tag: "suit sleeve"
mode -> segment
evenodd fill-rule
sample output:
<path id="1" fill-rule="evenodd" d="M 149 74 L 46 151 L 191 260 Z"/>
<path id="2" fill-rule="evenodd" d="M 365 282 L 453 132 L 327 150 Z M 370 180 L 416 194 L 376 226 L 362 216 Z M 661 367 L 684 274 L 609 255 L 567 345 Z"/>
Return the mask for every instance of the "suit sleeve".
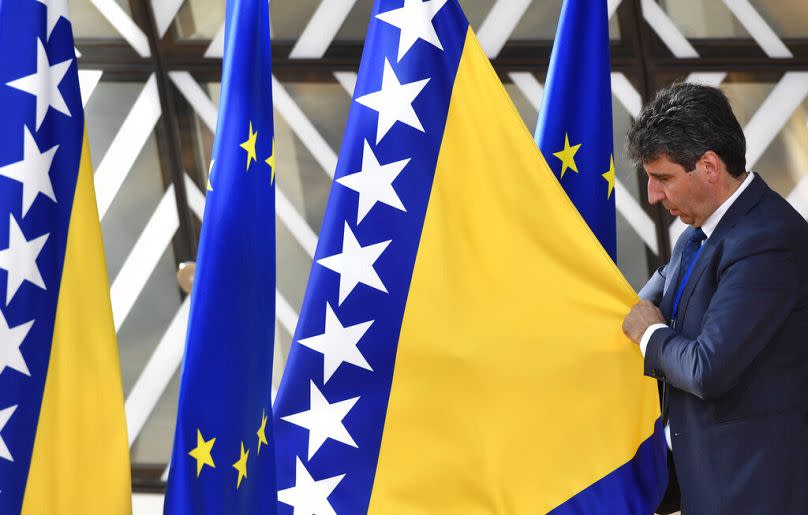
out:
<path id="1" fill-rule="evenodd" d="M 658 306 L 660 305 L 663 295 L 666 278 L 666 266 L 662 266 L 657 269 L 652 276 L 639 292 L 639 297 L 643 300 L 648 300 Z"/>
<path id="2" fill-rule="evenodd" d="M 651 337 L 646 350 L 645 373 L 651 377 L 664 378 L 669 384 L 706 400 L 718 397 L 733 387 L 743 372 L 772 339 L 797 303 L 798 273 L 792 252 L 781 248 L 750 253 L 726 266 L 721 273 L 717 288 L 704 315 L 700 334 L 694 339 L 690 339 L 669 328 L 658 328 Z"/>

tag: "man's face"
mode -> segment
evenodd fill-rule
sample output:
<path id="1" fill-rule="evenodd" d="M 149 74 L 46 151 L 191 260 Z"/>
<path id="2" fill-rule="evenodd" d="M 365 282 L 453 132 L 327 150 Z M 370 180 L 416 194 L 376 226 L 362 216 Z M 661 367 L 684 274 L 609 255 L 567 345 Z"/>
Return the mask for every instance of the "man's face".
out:
<path id="1" fill-rule="evenodd" d="M 669 160 L 667 156 L 663 155 L 652 161 L 645 162 L 644 166 L 648 177 L 648 197 L 651 204 L 661 203 L 673 216 L 677 216 L 686 224 L 696 227 L 700 227 L 712 212 L 711 195 L 713 185 L 707 181 L 705 169 L 700 159 L 696 164 L 695 170 L 688 172 L 680 165 Z"/>

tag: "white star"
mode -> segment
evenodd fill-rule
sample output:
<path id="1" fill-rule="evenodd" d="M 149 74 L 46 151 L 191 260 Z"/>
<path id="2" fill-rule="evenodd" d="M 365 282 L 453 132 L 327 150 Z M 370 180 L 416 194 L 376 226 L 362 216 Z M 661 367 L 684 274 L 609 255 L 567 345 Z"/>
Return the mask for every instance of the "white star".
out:
<path id="1" fill-rule="evenodd" d="M 0 251 L 0 268 L 8 272 L 6 304 L 8 306 L 21 285 L 26 280 L 43 289 L 47 289 L 36 262 L 37 258 L 48 238 L 49 232 L 32 240 L 27 240 L 13 216 L 10 214 L 9 231 L 9 247 Z"/>
<path id="2" fill-rule="evenodd" d="M 328 497 L 342 480 L 345 474 L 317 481 L 314 480 L 299 458 L 296 458 L 296 473 L 295 486 L 278 492 L 278 501 L 293 507 L 293 515 L 337 515 L 328 501 Z"/>
<path id="3" fill-rule="evenodd" d="M 379 14 L 375 17 L 400 29 L 400 36 L 397 61 L 400 61 L 410 48 L 420 39 L 426 41 L 439 49 L 443 50 L 440 40 L 435 30 L 432 20 L 441 8 L 446 4 L 448 0 L 429 0 L 425 2 L 421 0 L 404 0 L 403 7 Z"/>
<path id="4" fill-rule="evenodd" d="M 373 323 L 373 320 L 347 327 L 343 326 L 328 303 L 326 305 L 325 330 L 323 334 L 299 340 L 300 344 L 323 354 L 324 376 L 324 383 L 327 383 L 342 363 L 349 363 L 369 371 L 373 370 L 357 347 L 358 343 Z"/>
<path id="5" fill-rule="evenodd" d="M 340 274 L 339 295 L 339 303 L 340 305 L 360 282 L 371 287 L 387 293 L 387 290 L 375 270 L 373 265 L 392 240 L 382 242 L 364 247 L 361 247 L 346 221 L 345 221 L 342 252 L 316 261 L 321 265 Z"/>
<path id="6" fill-rule="evenodd" d="M 68 0 L 36 0 L 45 5 L 47 9 L 47 36 L 49 41 L 52 32 L 59 19 L 63 17 L 66 21 L 70 22 L 68 4 Z"/>
<path id="7" fill-rule="evenodd" d="M 0 375 L 8 367 L 18 371 L 25 375 L 30 376 L 30 372 L 19 348 L 25 339 L 34 322 L 34 319 L 20 325 L 10 328 L 1 310 L 0 312 Z"/>
<path id="8" fill-rule="evenodd" d="M 59 89 L 59 85 L 67 72 L 73 60 L 72 58 L 51 66 L 45 49 L 41 40 L 37 38 L 37 68 L 35 73 L 7 83 L 10 87 L 32 94 L 36 97 L 36 129 L 39 129 L 50 107 L 66 115 L 72 116 Z"/>
<path id="9" fill-rule="evenodd" d="M 24 218 L 37 196 L 41 193 L 56 202 L 56 198 L 49 175 L 49 171 L 56 152 L 60 146 L 56 145 L 42 153 L 28 127 L 24 126 L 23 160 L 8 165 L 0 167 L 0 175 L 16 180 L 22 184 L 22 214 Z"/>
<path id="10" fill-rule="evenodd" d="M 18 405 L 15 405 L 10 407 L 0 410 L 0 431 L 1 433 L 6 424 L 15 411 Z M 13 462 L 13 458 L 1 435 L 0 437 L 0 458 Z"/>
<path id="11" fill-rule="evenodd" d="M 401 84 L 388 60 L 385 59 L 381 89 L 373 93 L 367 94 L 357 98 L 357 102 L 378 112 L 377 137 L 377 145 L 397 121 L 410 126 L 425 133 L 423 126 L 411 104 L 429 82 L 429 78 L 405 84 Z"/>
<path id="12" fill-rule="evenodd" d="M 363 152 L 362 171 L 338 178 L 337 182 L 359 193 L 357 224 L 361 222 L 376 203 L 381 202 L 402 211 L 407 212 L 404 206 L 392 185 L 392 183 L 409 162 L 410 158 L 403 160 L 381 165 L 372 150 L 369 143 L 365 139 Z"/>
<path id="13" fill-rule="evenodd" d="M 281 419 L 309 430 L 308 455 L 309 462 L 328 438 L 357 448 L 357 445 L 345 427 L 342 421 L 360 398 L 357 397 L 330 404 L 312 380 L 310 386 L 310 410 L 283 417 Z"/>

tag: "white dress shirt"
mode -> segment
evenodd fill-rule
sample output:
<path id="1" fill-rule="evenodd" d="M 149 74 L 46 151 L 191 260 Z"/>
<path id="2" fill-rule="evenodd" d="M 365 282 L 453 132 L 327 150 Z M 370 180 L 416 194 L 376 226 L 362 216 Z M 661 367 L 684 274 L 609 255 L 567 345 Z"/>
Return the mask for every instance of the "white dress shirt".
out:
<path id="1" fill-rule="evenodd" d="M 708 218 L 701 227 L 706 237 L 702 244 L 707 241 L 716 228 L 718 224 L 730 207 L 741 194 L 750 184 L 754 176 L 754 172 L 749 172 L 746 178 L 733 194 L 716 209 Z M 641 338 L 640 345 L 641 354 L 645 357 L 647 346 L 653 333 L 660 328 L 669 327 L 665 324 L 659 323 L 648 327 Z M 664 430 L 668 448 L 672 450 L 672 442 L 670 432 L 670 424 L 667 423 Z M 670 287 L 675 288 L 680 287 L 671 282 Z"/>

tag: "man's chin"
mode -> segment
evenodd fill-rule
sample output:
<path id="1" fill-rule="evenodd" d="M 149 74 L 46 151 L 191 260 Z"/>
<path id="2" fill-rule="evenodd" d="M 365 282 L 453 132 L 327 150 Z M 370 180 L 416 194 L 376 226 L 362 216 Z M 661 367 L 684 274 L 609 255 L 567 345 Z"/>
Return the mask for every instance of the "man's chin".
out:
<path id="1" fill-rule="evenodd" d="M 692 217 L 688 215 L 682 213 L 675 209 L 669 209 L 668 211 L 672 216 L 681 220 L 681 222 L 687 225 L 692 225 L 693 221 L 694 221 Z"/>

